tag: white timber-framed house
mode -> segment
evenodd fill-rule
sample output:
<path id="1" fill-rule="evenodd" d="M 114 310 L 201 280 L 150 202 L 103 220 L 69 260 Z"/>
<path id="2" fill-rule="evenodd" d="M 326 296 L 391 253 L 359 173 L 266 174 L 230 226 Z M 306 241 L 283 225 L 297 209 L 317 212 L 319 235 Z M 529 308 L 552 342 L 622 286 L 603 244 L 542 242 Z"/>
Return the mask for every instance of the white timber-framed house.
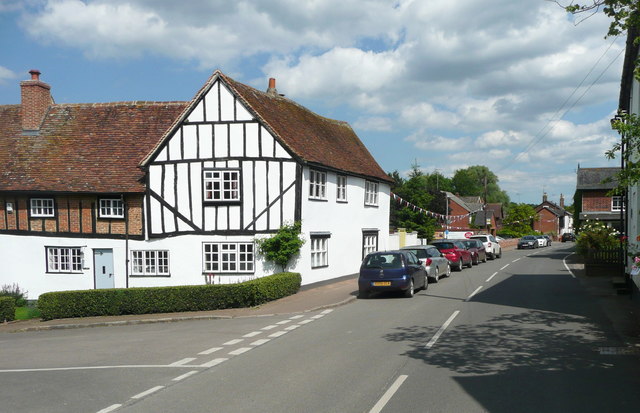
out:
<path id="1" fill-rule="evenodd" d="M 127 102 L 80 104 L 56 104 L 51 97 L 50 86 L 40 80 L 40 72 L 33 70 L 31 80 L 21 82 L 21 104 L 0 106 L 0 236 L 1 284 L 18 284 L 32 299 L 45 292 L 65 290 L 233 283 L 268 275 L 281 270 L 265 260 L 257 253 L 254 239 L 274 234 L 282 225 L 300 221 L 305 243 L 298 258 L 286 269 L 301 273 L 303 285 L 357 273 L 364 253 L 388 247 L 390 179 L 346 122 L 324 118 L 277 93 L 274 78 L 264 93 L 215 71 L 190 102 Z"/>

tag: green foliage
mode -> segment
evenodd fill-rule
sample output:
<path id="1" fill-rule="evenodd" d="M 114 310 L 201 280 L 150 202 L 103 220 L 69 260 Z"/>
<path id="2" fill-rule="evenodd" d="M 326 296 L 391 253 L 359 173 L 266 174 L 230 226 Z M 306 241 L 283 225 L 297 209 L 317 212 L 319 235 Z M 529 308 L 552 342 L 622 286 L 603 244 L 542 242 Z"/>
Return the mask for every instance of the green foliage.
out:
<path id="1" fill-rule="evenodd" d="M 301 231 L 301 222 L 296 222 L 290 225 L 285 224 L 280 228 L 276 234 L 268 238 L 255 239 L 259 253 L 263 255 L 267 260 L 273 262 L 278 265 L 285 271 L 287 265 L 292 258 L 299 253 L 301 248 L 305 241 L 300 235 Z"/>
<path id="2" fill-rule="evenodd" d="M 16 307 L 15 314 L 15 320 L 24 320 L 36 318 L 41 318 L 41 313 L 37 307 L 25 306 L 20 307 Z"/>
<path id="3" fill-rule="evenodd" d="M 4 297 L 0 297 L 0 322 L 13 321 L 15 318 L 15 298 L 7 296 L 2 296 Z"/>
<path id="4" fill-rule="evenodd" d="M 576 251 L 581 254 L 585 254 L 589 250 L 593 249 L 597 250 L 614 248 L 621 246 L 620 236 L 619 232 L 613 228 L 607 227 L 603 222 L 586 220 L 582 225 L 581 230 L 576 239 Z"/>
<path id="5" fill-rule="evenodd" d="M 18 284 L 14 284 L 10 285 L 3 285 L 0 288 L 0 297 L 11 297 L 14 299 L 16 307 L 20 307 L 26 305 L 26 301 L 25 296 L 28 292 L 21 289 Z"/>
<path id="6" fill-rule="evenodd" d="M 503 221 L 503 233 L 510 236 L 519 237 L 533 233 L 532 223 L 537 217 L 535 210 L 531 205 L 520 203 L 522 204 L 513 204 L 509 209 Z"/>
<path id="7" fill-rule="evenodd" d="M 408 202 L 422 209 L 443 214 L 445 213 L 445 195 L 430 184 L 430 175 L 424 175 L 415 165 L 409 179 L 396 182 L 401 184 L 393 187 L 392 192 L 396 194 Z M 407 206 L 398 204 L 395 200 L 391 199 L 390 214 L 390 226 L 397 228 L 404 228 L 408 231 L 413 231 L 417 232 L 420 238 L 424 238 L 433 239 L 434 233 L 438 225 L 436 220 L 420 211 Z M 442 184 L 447 185 L 446 178 L 442 177 Z M 438 185 L 440 182 L 440 175 L 436 177 Z"/>
<path id="8" fill-rule="evenodd" d="M 498 182 L 498 177 L 485 166 L 477 165 L 464 169 L 456 170 L 452 182 L 455 193 L 461 196 L 480 196 L 488 203 L 498 203 L 509 204 L 509 198 L 506 192 L 500 189 Z"/>
<path id="9" fill-rule="evenodd" d="M 191 311 L 201 311 L 231 308 L 252 307 L 296 293 L 301 285 L 301 276 L 297 273 L 281 273 L 237 284 L 225 284 L 166 287 L 116 289 L 105 289 L 53 292 L 42 294 L 38 300 L 38 307 L 44 320 L 59 318 L 137 314 Z"/>
<path id="10" fill-rule="evenodd" d="M 640 182 L 640 160 L 633 154 L 637 154 L 640 149 L 640 117 L 636 114 L 624 114 L 612 124 L 613 129 L 617 131 L 622 139 L 618 142 L 609 150 L 604 155 L 609 159 L 615 159 L 619 151 L 625 162 L 625 168 L 617 173 L 615 177 L 618 185 L 610 193 L 616 195 L 623 194 L 627 187 L 632 186 Z M 624 146 L 624 153 L 621 152 Z"/>

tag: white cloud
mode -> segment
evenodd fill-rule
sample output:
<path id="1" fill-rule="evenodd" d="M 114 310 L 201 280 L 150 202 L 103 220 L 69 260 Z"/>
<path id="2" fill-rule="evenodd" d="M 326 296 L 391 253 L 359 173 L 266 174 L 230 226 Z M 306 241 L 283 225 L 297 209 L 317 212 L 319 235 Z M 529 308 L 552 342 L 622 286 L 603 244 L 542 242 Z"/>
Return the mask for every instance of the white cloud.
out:
<path id="1" fill-rule="evenodd" d="M 17 77 L 16 73 L 15 73 L 9 69 L 2 66 L 0 66 L 0 84 L 5 83 L 10 80 L 17 78 Z"/>
<path id="2" fill-rule="evenodd" d="M 362 118 L 357 120 L 353 125 L 356 129 L 359 129 L 367 131 L 376 131 L 387 132 L 392 130 L 392 123 L 391 119 L 382 117 L 368 117 L 366 118 Z"/>

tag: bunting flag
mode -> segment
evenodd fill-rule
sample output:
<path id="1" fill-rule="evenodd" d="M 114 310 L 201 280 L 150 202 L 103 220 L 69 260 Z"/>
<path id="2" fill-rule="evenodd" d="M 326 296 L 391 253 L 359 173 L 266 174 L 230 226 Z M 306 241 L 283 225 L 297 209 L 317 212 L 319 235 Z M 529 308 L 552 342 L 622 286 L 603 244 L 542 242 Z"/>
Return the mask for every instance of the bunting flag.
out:
<path id="1" fill-rule="evenodd" d="M 421 213 L 439 220 L 449 220 L 449 221 L 462 219 L 474 214 L 477 212 L 484 210 L 482 208 L 468 213 L 463 215 L 447 215 L 441 214 L 426 210 L 415 205 L 405 200 L 396 194 L 395 193 L 391 193 L 392 198 L 401 206 L 410 208 L 414 211 L 418 211 Z"/>

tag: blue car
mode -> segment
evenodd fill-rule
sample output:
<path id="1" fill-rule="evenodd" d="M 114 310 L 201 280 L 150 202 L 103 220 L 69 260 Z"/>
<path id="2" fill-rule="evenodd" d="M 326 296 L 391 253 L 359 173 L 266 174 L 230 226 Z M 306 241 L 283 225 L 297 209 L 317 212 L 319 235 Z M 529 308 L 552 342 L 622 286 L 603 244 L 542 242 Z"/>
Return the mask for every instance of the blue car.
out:
<path id="1" fill-rule="evenodd" d="M 395 250 L 396 251 L 375 252 L 367 255 L 363 261 L 361 267 L 358 281 L 359 293 L 358 298 L 368 298 L 371 292 L 400 291 L 407 297 L 412 297 L 417 289 L 428 289 L 428 281 L 426 269 L 422 263 L 413 252 L 409 251 Z"/>

